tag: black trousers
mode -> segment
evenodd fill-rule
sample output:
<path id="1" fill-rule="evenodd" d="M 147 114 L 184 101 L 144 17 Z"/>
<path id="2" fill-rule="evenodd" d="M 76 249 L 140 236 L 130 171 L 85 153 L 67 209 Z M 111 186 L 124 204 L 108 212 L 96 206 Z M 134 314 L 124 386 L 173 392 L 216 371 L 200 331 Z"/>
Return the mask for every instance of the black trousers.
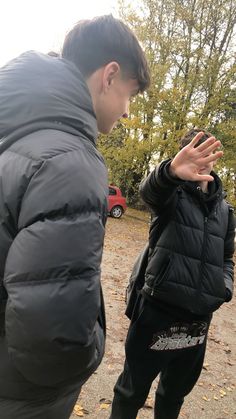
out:
<path id="1" fill-rule="evenodd" d="M 114 389 L 114 397 L 110 419 L 135 419 L 139 410 L 144 404 L 153 381 L 160 374 L 160 378 L 155 397 L 154 419 L 177 419 L 185 396 L 190 393 L 198 379 L 202 369 L 206 346 L 206 340 L 211 316 L 199 320 L 179 318 L 156 308 L 148 301 L 141 298 L 135 311 L 128 333 L 126 343 L 126 358 L 123 372 L 118 379 Z"/>

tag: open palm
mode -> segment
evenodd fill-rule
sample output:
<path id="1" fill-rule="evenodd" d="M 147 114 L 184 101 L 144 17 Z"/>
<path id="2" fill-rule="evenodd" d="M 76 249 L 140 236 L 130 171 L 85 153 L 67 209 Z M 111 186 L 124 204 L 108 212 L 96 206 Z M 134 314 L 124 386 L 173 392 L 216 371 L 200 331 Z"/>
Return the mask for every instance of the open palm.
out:
<path id="1" fill-rule="evenodd" d="M 171 163 L 170 168 L 170 174 L 183 180 L 196 181 L 202 182 L 203 181 L 212 181 L 213 177 L 209 174 L 201 174 L 199 173 L 202 168 L 210 164 L 208 163 L 214 162 L 222 156 L 224 152 L 216 150 L 222 145 L 215 137 L 210 137 L 203 143 L 196 147 L 196 145 L 200 139 L 204 134 L 203 132 L 199 132 L 193 139 L 190 143 L 181 150 L 180 150 Z"/>

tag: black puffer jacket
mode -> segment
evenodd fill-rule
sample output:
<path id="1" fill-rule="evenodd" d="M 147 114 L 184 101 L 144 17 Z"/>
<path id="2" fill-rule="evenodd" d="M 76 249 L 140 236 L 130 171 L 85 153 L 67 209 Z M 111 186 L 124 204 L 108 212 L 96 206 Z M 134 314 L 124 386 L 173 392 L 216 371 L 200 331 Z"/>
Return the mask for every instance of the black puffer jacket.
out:
<path id="1" fill-rule="evenodd" d="M 152 209 L 157 216 L 166 211 L 170 213 L 169 220 L 150 257 L 146 272 L 144 290 L 146 294 L 162 302 L 198 315 L 204 315 L 212 312 L 218 308 L 222 303 L 231 299 L 233 290 L 233 276 L 234 228 L 234 218 L 232 210 L 223 198 L 221 182 L 217 175 L 213 173 L 214 181 L 209 184 L 210 194 L 206 197 L 195 182 L 184 182 L 171 178 L 168 173 L 168 167 L 171 161 L 165 161 L 153 171 L 141 186 L 141 195 L 144 200 Z"/>
<path id="2" fill-rule="evenodd" d="M 0 70 L 0 138 L 14 134 L 17 140 L 0 157 L 0 278 L 4 285 L 0 299 L 8 295 L 6 309 L 2 300 L 0 360 L 0 397 L 33 398 L 56 394 L 66 386 L 73 388 L 86 379 L 99 366 L 104 350 L 105 320 L 100 281 L 100 268 L 107 210 L 107 173 L 103 159 L 96 148 L 97 125 L 90 95 L 86 84 L 76 67 L 67 61 L 28 51 Z M 4 334 L 4 311 L 6 334 Z"/>

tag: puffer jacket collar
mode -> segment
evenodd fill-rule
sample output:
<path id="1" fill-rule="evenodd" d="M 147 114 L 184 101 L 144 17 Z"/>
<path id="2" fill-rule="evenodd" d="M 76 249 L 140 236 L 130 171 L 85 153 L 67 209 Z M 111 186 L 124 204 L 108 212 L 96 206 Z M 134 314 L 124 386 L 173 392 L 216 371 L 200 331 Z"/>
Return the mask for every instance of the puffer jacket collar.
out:
<path id="1" fill-rule="evenodd" d="M 198 183 L 199 182 L 187 182 L 183 183 L 182 188 L 189 193 L 194 196 L 195 196 L 197 201 L 199 201 L 206 210 L 208 213 L 216 206 L 218 202 L 224 199 L 226 195 L 222 188 L 222 183 L 220 179 L 216 173 L 212 171 L 210 176 L 213 176 L 214 180 L 213 181 L 208 183 L 208 193 L 203 193 Z"/>
<path id="2" fill-rule="evenodd" d="M 11 61 L 0 70 L 0 138 L 7 136 L 20 128 L 32 124 L 55 123 L 55 129 L 60 129 L 60 124 L 67 126 L 84 136 L 95 144 L 98 135 L 96 118 L 93 107 L 91 96 L 86 83 L 80 72 L 73 63 L 63 59 L 46 55 L 32 51 L 28 51 Z"/>

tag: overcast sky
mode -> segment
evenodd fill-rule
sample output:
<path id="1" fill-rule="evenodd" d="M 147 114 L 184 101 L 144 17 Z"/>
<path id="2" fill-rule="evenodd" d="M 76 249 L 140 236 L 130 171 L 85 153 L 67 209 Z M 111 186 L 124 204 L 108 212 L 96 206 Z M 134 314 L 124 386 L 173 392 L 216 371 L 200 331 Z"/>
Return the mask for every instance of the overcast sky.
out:
<path id="1" fill-rule="evenodd" d="M 66 33 L 73 25 L 77 21 L 84 18 L 90 18 L 99 15 L 111 13 L 117 17 L 117 0 L 0 0 L 0 66 L 1 66 L 24 51 L 33 49 L 43 52 L 47 52 L 51 50 L 59 50 Z"/>

